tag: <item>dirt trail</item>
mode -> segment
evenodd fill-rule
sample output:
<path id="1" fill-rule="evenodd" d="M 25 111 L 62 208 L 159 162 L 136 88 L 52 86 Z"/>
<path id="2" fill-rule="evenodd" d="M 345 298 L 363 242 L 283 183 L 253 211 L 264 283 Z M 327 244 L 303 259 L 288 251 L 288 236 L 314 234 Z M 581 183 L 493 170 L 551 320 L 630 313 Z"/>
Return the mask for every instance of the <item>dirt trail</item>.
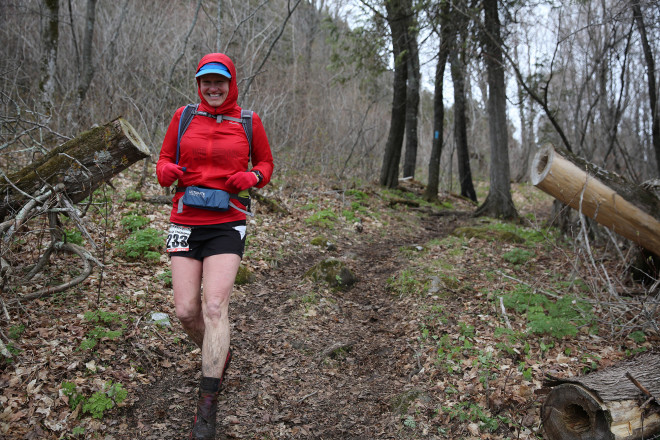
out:
<path id="1" fill-rule="evenodd" d="M 429 220 L 424 236 L 388 234 L 384 239 L 357 233 L 350 242 L 338 243 L 338 250 L 329 254 L 321 252 L 301 254 L 282 262 L 255 282 L 237 291 L 232 300 L 231 309 L 233 359 L 220 397 L 218 438 L 299 438 L 344 439 L 397 438 L 401 424 L 395 408 L 411 377 L 419 370 L 406 330 L 416 325 L 408 315 L 407 307 L 387 291 L 386 282 L 400 267 L 398 248 L 423 243 L 430 238 L 444 236 L 456 225 L 455 217 L 439 221 L 435 218 Z M 123 411 L 124 423 L 121 438 L 161 439 L 187 438 L 194 409 L 200 361 L 178 369 L 176 365 L 164 370 L 161 378 L 155 385 L 146 387 L 135 405 Z M 360 278 L 348 291 L 331 291 L 319 288 L 304 280 L 304 272 L 316 262 L 330 255 L 344 259 Z"/>

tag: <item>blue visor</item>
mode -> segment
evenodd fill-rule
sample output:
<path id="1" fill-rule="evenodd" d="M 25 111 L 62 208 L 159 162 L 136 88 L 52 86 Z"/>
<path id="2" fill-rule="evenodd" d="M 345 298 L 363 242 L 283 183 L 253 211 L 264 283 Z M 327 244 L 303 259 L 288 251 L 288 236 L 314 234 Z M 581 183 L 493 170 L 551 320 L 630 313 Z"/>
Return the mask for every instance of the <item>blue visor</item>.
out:
<path id="1" fill-rule="evenodd" d="M 209 62 L 211 63 L 204 64 L 199 70 L 195 76 L 196 78 L 204 75 L 211 74 L 218 74 L 223 76 L 231 80 L 231 74 L 228 69 L 224 64 L 217 62 Z"/>

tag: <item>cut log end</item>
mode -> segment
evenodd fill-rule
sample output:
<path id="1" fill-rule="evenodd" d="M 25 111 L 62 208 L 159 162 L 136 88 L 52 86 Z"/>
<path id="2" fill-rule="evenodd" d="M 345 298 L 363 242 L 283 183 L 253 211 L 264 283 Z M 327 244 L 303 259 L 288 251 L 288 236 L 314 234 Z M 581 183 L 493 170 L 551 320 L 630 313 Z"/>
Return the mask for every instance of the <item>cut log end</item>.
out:
<path id="1" fill-rule="evenodd" d="M 123 118 L 119 118 L 118 121 L 122 129 L 121 130 L 137 149 L 147 157 L 150 155 L 150 151 L 148 147 L 130 123 Z"/>
<path id="2" fill-rule="evenodd" d="M 553 389 L 549 395 L 543 407 L 542 414 L 544 427 L 547 437 L 552 440 L 559 439 L 567 440 L 598 439 L 608 440 L 616 438 L 609 430 L 606 416 L 597 398 L 589 391 L 579 386 L 571 384 L 563 384 Z"/>
<path id="3" fill-rule="evenodd" d="M 578 384 L 572 383 L 565 383 L 553 388 L 549 394 L 542 408 L 542 417 L 546 438 L 551 440 L 639 440 L 651 438 L 660 432 L 660 416 L 656 414 L 643 415 L 637 400 L 601 400 L 600 395 Z"/>
<path id="4" fill-rule="evenodd" d="M 543 146 L 540 150 L 534 157 L 531 169 L 531 180 L 533 185 L 537 185 L 545 179 L 551 167 L 550 166 L 552 162 L 554 154 L 554 149 L 548 146 Z"/>

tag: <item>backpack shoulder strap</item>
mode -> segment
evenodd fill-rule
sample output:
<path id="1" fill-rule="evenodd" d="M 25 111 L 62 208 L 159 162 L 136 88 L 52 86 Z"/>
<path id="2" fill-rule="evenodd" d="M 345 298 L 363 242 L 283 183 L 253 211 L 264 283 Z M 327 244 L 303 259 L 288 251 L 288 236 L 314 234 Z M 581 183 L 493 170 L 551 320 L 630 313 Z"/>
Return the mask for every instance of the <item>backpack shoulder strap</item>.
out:
<path id="1" fill-rule="evenodd" d="M 178 164 L 180 155 L 180 142 L 181 138 L 185 132 L 193 118 L 196 113 L 197 105 L 193 104 L 188 104 L 184 109 L 181 115 L 179 123 L 177 139 L 176 165 Z"/>
<path id="2" fill-rule="evenodd" d="M 253 111 L 249 110 L 242 109 L 241 114 L 241 121 L 246 135 L 248 140 L 249 146 L 249 159 L 251 162 L 252 142 L 252 136 L 253 132 L 252 127 L 252 123 Z"/>

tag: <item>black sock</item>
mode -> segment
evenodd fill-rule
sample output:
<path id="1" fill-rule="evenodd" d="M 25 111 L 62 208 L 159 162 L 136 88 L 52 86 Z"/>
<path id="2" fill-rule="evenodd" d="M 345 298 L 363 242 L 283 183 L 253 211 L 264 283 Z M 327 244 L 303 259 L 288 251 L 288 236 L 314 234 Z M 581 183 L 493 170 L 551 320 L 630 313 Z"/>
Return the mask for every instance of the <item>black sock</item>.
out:
<path id="1" fill-rule="evenodd" d="M 221 383 L 221 379 L 217 378 L 209 377 L 202 377 L 200 385 L 200 390 L 201 390 L 209 392 L 217 392 L 219 389 Z"/>

